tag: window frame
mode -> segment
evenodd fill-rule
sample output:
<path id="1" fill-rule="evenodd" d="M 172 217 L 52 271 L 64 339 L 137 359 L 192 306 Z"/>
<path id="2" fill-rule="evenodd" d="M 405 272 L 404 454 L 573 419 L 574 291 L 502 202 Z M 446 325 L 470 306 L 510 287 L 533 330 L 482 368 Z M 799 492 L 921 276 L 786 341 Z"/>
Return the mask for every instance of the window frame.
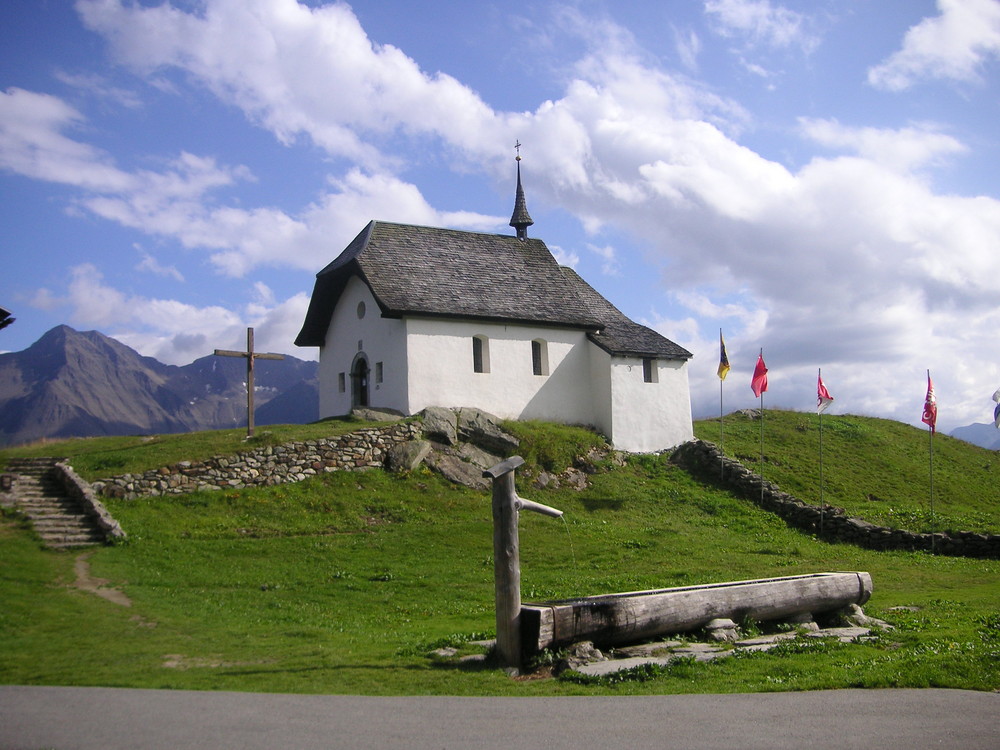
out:
<path id="1" fill-rule="evenodd" d="M 490 374 L 490 357 L 489 338 L 484 335 L 475 335 L 472 337 L 473 359 L 473 372 L 479 374 Z"/>
<path id="2" fill-rule="evenodd" d="M 657 359 L 652 357 L 645 357 L 642 359 L 643 379 L 644 383 L 658 383 L 658 374 Z"/>
<path id="3" fill-rule="evenodd" d="M 547 348 L 547 342 L 543 339 L 532 339 L 531 344 L 532 371 L 535 376 L 549 376 L 549 364 Z"/>

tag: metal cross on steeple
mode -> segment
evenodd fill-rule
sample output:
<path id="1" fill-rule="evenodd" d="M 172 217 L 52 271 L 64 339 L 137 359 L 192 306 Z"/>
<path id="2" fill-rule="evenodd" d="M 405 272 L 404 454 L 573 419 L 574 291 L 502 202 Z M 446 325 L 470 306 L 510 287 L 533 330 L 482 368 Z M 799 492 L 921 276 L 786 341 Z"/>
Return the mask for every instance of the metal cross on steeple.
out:
<path id="1" fill-rule="evenodd" d="M 517 238 L 523 241 L 527 239 L 527 227 L 534 223 L 530 216 L 526 207 L 526 203 L 523 189 L 521 184 L 520 171 L 520 163 L 521 159 L 519 152 L 521 145 L 518 139 L 515 144 L 517 168 L 517 183 L 514 210 L 509 225 L 515 229 Z"/>

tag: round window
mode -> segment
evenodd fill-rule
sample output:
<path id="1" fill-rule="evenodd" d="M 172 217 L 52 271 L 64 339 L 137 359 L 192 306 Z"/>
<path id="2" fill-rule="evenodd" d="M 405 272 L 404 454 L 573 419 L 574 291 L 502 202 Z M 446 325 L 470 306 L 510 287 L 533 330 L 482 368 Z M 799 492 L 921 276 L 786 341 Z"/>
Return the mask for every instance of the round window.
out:
<path id="1" fill-rule="evenodd" d="M 365 315 L 366 311 L 366 306 L 364 301 L 358 302 L 357 311 L 357 316 L 359 319 L 363 319 Z"/>

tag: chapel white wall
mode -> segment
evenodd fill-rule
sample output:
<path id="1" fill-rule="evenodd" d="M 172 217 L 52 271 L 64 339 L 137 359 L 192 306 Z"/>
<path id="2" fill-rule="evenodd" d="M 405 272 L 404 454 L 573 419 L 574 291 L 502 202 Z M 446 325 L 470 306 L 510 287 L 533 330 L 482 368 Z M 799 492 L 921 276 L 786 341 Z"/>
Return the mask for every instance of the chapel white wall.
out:
<path id="1" fill-rule="evenodd" d="M 656 360 L 656 383 L 644 383 L 641 357 L 613 357 L 592 343 L 583 332 L 555 328 L 427 318 L 384 319 L 367 285 L 352 276 L 335 307 L 320 356 L 320 417 L 346 415 L 352 408 L 350 371 L 359 352 L 367 357 L 371 371 L 369 405 L 414 414 L 429 406 L 479 407 L 502 418 L 543 420 L 595 426 L 617 449 L 635 452 L 651 452 L 675 446 L 693 438 L 686 361 Z M 472 337 L 485 336 L 489 342 L 489 373 L 474 373 Z M 538 376 L 532 373 L 531 340 L 545 340 L 550 374 Z M 376 363 L 383 362 L 383 383 L 375 383 Z M 338 374 L 345 373 L 345 391 L 339 392 Z M 358 302 L 365 302 L 365 316 L 358 318 Z"/>
<path id="2" fill-rule="evenodd" d="M 554 328 L 461 321 L 409 318 L 405 323 L 410 372 L 407 413 L 415 413 L 429 406 L 461 407 L 476 406 L 504 419 L 535 419 L 586 425 L 595 423 L 590 378 L 589 343 L 584 332 Z M 489 341 L 489 373 L 474 373 L 472 340 L 474 336 L 486 336 Z M 546 342 L 549 375 L 533 375 L 531 343 L 535 338 Z"/>
<path id="3" fill-rule="evenodd" d="M 369 405 L 373 407 L 393 408 L 405 411 L 407 384 L 405 326 L 401 320 L 381 317 L 380 310 L 368 286 L 354 275 L 349 280 L 334 309 L 319 358 L 320 418 L 340 416 L 351 412 L 352 400 L 350 372 L 356 357 L 361 354 L 367 358 L 371 371 L 369 381 Z M 378 362 L 382 363 L 383 383 L 376 383 L 375 373 Z M 342 393 L 339 388 L 339 373 L 345 373 L 345 389 Z M 358 316 L 358 305 L 363 302 L 365 307 L 363 318 Z"/>
<path id="4" fill-rule="evenodd" d="M 642 357 L 612 357 L 611 362 L 611 407 L 612 421 L 608 437 L 617 449 L 633 452 L 651 452 L 673 447 L 693 439 L 693 431 L 686 360 L 655 359 L 655 382 L 648 383 L 644 381 Z"/>

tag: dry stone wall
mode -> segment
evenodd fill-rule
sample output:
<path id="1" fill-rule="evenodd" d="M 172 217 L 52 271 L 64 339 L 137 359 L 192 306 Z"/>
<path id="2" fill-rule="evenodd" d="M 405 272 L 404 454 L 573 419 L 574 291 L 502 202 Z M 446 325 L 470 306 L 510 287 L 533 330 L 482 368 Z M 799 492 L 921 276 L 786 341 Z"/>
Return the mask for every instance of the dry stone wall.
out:
<path id="1" fill-rule="evenodd" d="M 53 466 L 54 476 L 64 489 L 68 497 L 74 499 L 100 530 L 106 540 L 125 539 L 126 535 L 119 524 L 111 515 L 96 496 L 94 488 L 77 475 L 70 465 L 64 461 L 60 461 Z"/>
<path id="2" fill-rule="evenodd" d="M 181 494 L 196 491 L 232 489 L 253 486 L 265 486 L 300 481 L 317 474 L 341 470 L 358 470 L 383 467 L 387 453 L 393 446 L 416 439 L 421 433 L 421 424 L 408 422 L 362 429 L 343 436 L 266 446 L 232 456 L 215 456 L 204 461 L 184 461 L 140 474 L 126 474 L 91 483 L 94 490 L 103 496 L 133 499 L 140 496 Z"/>
<path id="3" fill-rule="evenodd" d="M 776 485 L 763 479 L 737 461 L 724 457 L 715 445 L 706 441 L 694 440 L 679 447 L 672 455 L 671 460 L 700 478 L 716 483 L 784 519 L 789 525 L 821 536 L 827 540 L 850 543 L 867 548 L 881 550 L 924 550 L 954 556 L 1000 559 L 1000 535 L 969 532 L 919 533 L 878 526 L 848 515 L 842 508 L 826 505 L 822 507 L 808 504 L 780 490 Z"/>

